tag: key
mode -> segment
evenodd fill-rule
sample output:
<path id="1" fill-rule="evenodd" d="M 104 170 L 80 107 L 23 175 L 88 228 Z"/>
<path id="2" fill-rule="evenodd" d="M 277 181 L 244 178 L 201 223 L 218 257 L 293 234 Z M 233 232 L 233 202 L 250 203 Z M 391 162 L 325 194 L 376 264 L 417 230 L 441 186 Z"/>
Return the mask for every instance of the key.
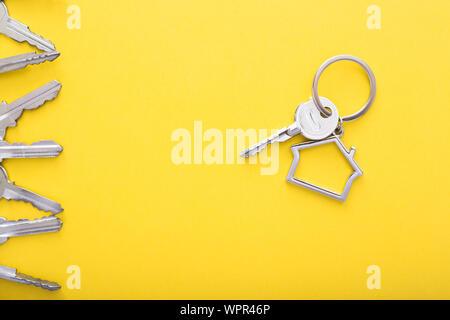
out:
<path id="1" fill-rule="evenodd" d="M 3 73 L 16 70 L 22 69 L 29 65 L 34 65 L 42 63 L 46 61 L 52 61 L 59 57 L 60 53 L 55 51 L 53 52 L 37 53 L 33 52 L 0 59 L 0 73 Z"/>
<path id="2" fill-rule="evenodd" d="M 63 211 L 63 210 L 60 204 L 37 194 L 20 187 L 9 181 L 6 171 L 1 165 L 0 168 L 0 198 L 2 197 L 8 200 L 24 201 L 31 204 L 38 209 L 47 212 L 52 212 L 53 214 L 57 214 Z"/>
<path id="3" fill-rule="evenodd" d="M 9 17 L 8 10 L 6 6 L 2 1 L 0 4 L 0 33 L 1 33 L 19 42 L 23 42 L 25 41 L 41 50 L 46 52 L 55 51 L 55 47 L 52 42 L 30 31 L 29 27 L 14 19 Z"/>
<path id="4" fill-rule="evenodd" d="M 33 158 L 56 157 L 61 153 L 63 149 L 60 145 L 53 141 L 49 140 L 41 140 L 43 141 L 32 143 L 31 145 L 27 145 L 23 143 L 15 143 L 11 144 L 5 141 L 0 141 L 0 162 L 6 158 Z"/>
<path id="5" fill-rule="evenodd" d="M 57 283 L 39 279 L 20 273 L 15 269 L 8 267 L 0 265 L 0 279 L 2 279 L 18 283 L 36 286 L 46 290 L 53 291 L 61 289 L 61 286 Z"/>
<path id="6" fill-rule="evenodd" d="M 270 144 L 278 142 L 284 142 L 297 135 L 301 134 L 308 139 L 315 140 L 320 140 L 329 136 L 334 132 L 338 125 L 339 117 L 336 106 L 331 101 L 325 98 L 321 97 L 321 101 L 325 107 L 330 109 L 332 114 L 328 117 L 323 117 L 311 99 L 307 102 L 299 105 L 296 110 L 295 117 L 295 122 L 289 126 L 281 129 L 271 136 L 263 140 L 241 152 L 240 157 L 249 157 L 261 151 Z"/>
<path id="7" fill-rule="evenodd" d="M 55 50 L 55 46 L 48 40 L 44 39 L 40 36 L 31 32 L 27 26 L 9 17 L 8 10 L 4 3 L 0 0 L 0 33 L 1 33 L 19 42 L 27 41 L 27 42 L 41 50 L 46 51 L 43 53 L 28 53 L 0 59 L 0 73 L 7 72 L 24 68 L 29 65 L 38 64 L 48 61 L 53 61 L 61 54 Z"/>
<path id="8" fill-rule="evenodd" d="M 58 81 L 54 80 L 39 88 L 19 99 L 9 104 L 3 101 L 0 105 L 0 139 L 4 138 L 7 128 L 10 127 L 16 126 L 16 121 L 22 114 L 23 110 L 28 110 L 35 109 L 41 106 L 46 102 L 54 99 L 58 94 L 62 86 Z"/>
<path id="9" fill-rule="evenodd" d="M 60 231 L 62 227 L 62 221 L 55 216 L 51 216 L 33 220 L 22 219 L 15 221 L 0 217 L 0 244 L 4 243 L 11 237 L 15 237 L 38 234 L 54 232 Z"/>

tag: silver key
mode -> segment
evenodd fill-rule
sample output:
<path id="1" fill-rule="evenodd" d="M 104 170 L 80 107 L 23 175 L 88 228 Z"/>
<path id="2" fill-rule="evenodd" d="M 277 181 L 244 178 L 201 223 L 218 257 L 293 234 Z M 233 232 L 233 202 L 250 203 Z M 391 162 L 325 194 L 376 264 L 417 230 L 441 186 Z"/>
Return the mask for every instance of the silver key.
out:
<path id="1" fill-rule="evenodd" d="M 16 126 L 16 121 L 22 114 L 23 110 L 28 110 L 35 109 L 41 106 L 46 102 L 55 98 L 58 94 L 62 86 L 58 81 L 54 80 L 39 88 L 19 99 L 9 104 L 3 101 L 0 105 L 0 139 L 4 138 L 7 128 L 10 127 Z"/>
<path id="2" fill-rule="evenodd" d="M 50 216 L 42 218 L 33 220 L 22 219 L 15 221 L 0 217 L 0 244 L 4 243 L 11 237 L 15 237 L 38 234 L 54 232 L 60 231 L 62 227 L 62 221 L 55 216 Z"/>
<path id="3" fill-rule="evenodd" d="M 34 65 L 42 63 L 46 61 L 52 61 L 59 57 L 60 53 L 55 51 L 52 52 L 36 53 L 35 52 L 18 55 L 6 58 L 0 59 L 0 73 L 3 73 L 16 70 L 22 69 L 29 65 Z"/>
<path id="4" fill-rule="evenodd" d="M 8 10 L 4 3 L 0 0 L 0 33 L 1 33 L 19 42 L 23 42 L 25 41 L 46 53 L 38 53 L 34 52 L 30 53 L 22 54 L 6 58 L 0 59 L 0 73 L 22 69 L 29 65 L 39 64 L 48 61 L 53 61 L 61 54 L 55 50 L 55 45 L 50 41 L 45 39 L 39 35 L 32 33 L 27 26 L 9 17 Z"/>
<path id="5" fill-rule="evenodd" d="M 15 269 L 8 267 L 0 265 L 0 279 L 2 279 L 14 282 L 23 284 L 32 285 L 51 291 L 59 290 L 62 287 L 57 283 L 39 279 L 20 273 Z"/>
<path id="6" fill-rule="evenodd" d="M 56 157 L 61 153 L 63 149 L 60 145 L 53 141 L 49 140 L 41 140 L 43 141 L 32 143 L 31 145 L 27 145 L 23 143 L 15 143 L 11 144 L 5 141 L 0 141 L 0 162 L 6 158 L 33 158 Z"/>
<path id="7" fill-rule="evenodd" d="M 60 204 L 37 194 L 20 187 L 9 181 L 6 171 L 1 165 L 0 168 L 0 196 L 8 200 L 24 201 L 31 204 L 38 209 L 47 212 L 51 212 L 55 214 L 62 212 L 63 210 Z"/>
<path id="8" fill-rule="evenodd" d="M 331 101 L 325 98 L 320 97 L 322 104 L 326 107 L 330 109 L 332 114 L 328 117 L 323 117 L 315 105 L 312 99 L 305 103 L 300 104 L 297 108 L 295 115 L 295 122 L 289 126 L 280 130 L 273 135 L 263 140 L 241 152 L 240 157 L 249 157 L 263 150 L 269 144 L 286 141 L 295 136 L 301 134 L 307 138 L 313 140 L 321 140 L 331 135 L 337 128 L 339 120 L 337 109 Z"/>
<path id="9" fill-rule="evenodd" d="M 25 41 L 41 50 L 46 52 L 55 51 L 55 47 L 52 42 L 30 31 L 29 27 L 22 23 L 10 17 L 9 18 L 8 10 L 6 6 L 2 1 L 0 4 L 0 33 L 1 33 L 19 42 L 23 42 Z"/>

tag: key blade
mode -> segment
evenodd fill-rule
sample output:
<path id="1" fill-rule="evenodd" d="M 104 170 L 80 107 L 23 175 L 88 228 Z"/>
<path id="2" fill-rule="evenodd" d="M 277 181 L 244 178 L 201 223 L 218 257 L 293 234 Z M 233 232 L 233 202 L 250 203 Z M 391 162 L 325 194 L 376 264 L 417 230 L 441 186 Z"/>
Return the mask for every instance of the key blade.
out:
<path id="1" fill-rule="evenodd" d="M 34 65 L 42 63 L 48 61 L 52 61 L 59 57 L 60 53 L 56 51 L 51 52 L 39 53 L 33 53 L 28 53 L 14 56 L 6 58 L 0 59 L 0 73 L 3 73 L 22 69 L 29 65 Z"/>
<path id="2" fill-rule="evenodd" d="M 262 151 L 263 150 L 270 144 L 278 142 L 283 142 L 291 138 L 292 136 L 288 134 L 290 129 L 290 127 L 286 127 L 282 129 L 281 129 L 277 132 L 271 136 L 261 141 L 256 144 L 251 146 L 245 150 L 240 153 L 240 157 L 247 158 L 256 154 Z"/>
<path id="3" fill-rule="evenodd" d="M 62 86 L 61 83 L 56 80 L 53 80 L 19 99 L 7 105 L 5 109 L 9 112 L 13 111 L 18 108 L 23 109 L 31 110 L 39 107 L 46 102 L 54 99 L 58 94 Z M 2 112 L 0 117 L 4 119 L 4 112 Z"/>
<path id="4" fill-rule="evenodd" d="M 16 273 L 16 276 L 17 282 L 29 285 L 34 285 L 35 287 L 39 287 L 46 290 L 51 291 L 55 291 L 61 289 L 61 287 L 58 283 L 45 280 L 42 280 L 38 278 L 35 278 L 31 276 L 20 273 Z"/>
<path id="5" fill-rule="evenodd" d="M 21 201 L 29 203 L 38 209 L 47 212 L 52 212 L 53 214 L 57 214 L 63 211 L 63 210 L 60 204 L 37 194 L 15 185 L 15 184 L 9 182 L 4 186 L 3 197 L 8 200 L 12 200 Z"/>
<path id="6" fill-rule="evenodd" d="M 57 283 L 39 279 L 17 272 L 17 269 L 15 269 L 0 265 L 0 279 L 2 279 L 18 283 L 36 286 L 46 290 L 53 291 L 61 289 L 61 286 Z"/>
<path id="7" fill-rule="evenodd" d="M 18 186 L 8 180 L 8 176 L 4 167 L 0 166 L 0 195 L 8 200 L 12 200 L 23 201 L 31 204 L 37 208 L 44 211 L 48 212 L 50 211 L 56 214 L 63 211 L 60 204 L 39 195 Z"/>
<path id="8" fill-rule="evenodd" d="M 23 219 L 15 221 L 11 220 L 7 220 L 2 223 L 0 221 L 0 236 L 7 239 L 11 237 L 14 237 L 47 233 L 60 231 L 62 227 L 62 221 L 55 216 L 50 216 L 42 218 L 33 220 Z"/>
<path id="9" fill-rule="evenodd" d="M 50 82 L 39 88 L 19 99 L 9 104 L 2 104 L 0 108 L 0 138 L 3 140 L 6 128 L 16 125 L 16 121 L 22 114 L 23 110 L 30 110 L 35 109 L 43 105 L 48 101 L 55 99 L 59 92 L 62 86 L 58 81 L 54 80 Z"/>
<path id="10" fill-rule="evenodd" d="M 51 140 L 41 140 L 43 141 L 36 142 L 29 145 L 22 143 L 15 143 L 11 144 L 5 141 L 0 141 L 0 161 L 6 158 L 35 158 L 56 157 L 61 153 L 63 149 L 60 145 L 55 142 Z"/>
<path id="11" fill-rule="evenodd" d="M 2 27 L 0 32 L 18 42 L 27 42 L 40 50 L 48 52 L 57 50 L 54 45 L 50 40 L 45 39 L 41 36 L 32 32 L 31 31 L 28 26 L 10 17 L 8 17 L 5 24 Z"/>

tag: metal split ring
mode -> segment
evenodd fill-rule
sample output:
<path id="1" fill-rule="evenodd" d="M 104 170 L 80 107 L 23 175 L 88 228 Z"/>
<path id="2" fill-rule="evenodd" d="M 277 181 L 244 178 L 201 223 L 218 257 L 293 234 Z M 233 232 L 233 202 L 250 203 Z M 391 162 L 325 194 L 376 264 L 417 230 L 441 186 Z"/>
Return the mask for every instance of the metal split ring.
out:
<path id="1" fill-rule="evenodd" d="M 312 88 L 312 98 L 316 106 L 322 114 L 328 117 L 332 114 L 324 107 L 320 101 L 318 91 L 318 84 L 320 77 L 325 69 L 330 65 L 335 62 L 343 60 L 352 61 L 357 63 L 364 68 L 368 76 L 370 83 L 370 93 L 369 98 L 365 105 L 357 112 L 353 114 L 346 116 L 342 117 L 342 122 L 351 121 L 359 118 L 367 112 L 372 105 L 374 101 L 376 93 L 376 81 L 373 72 L 366 62 L 354 56 L 348 55 L 339 55 L 329 59 L 322 64 L 319 68 L 315 75 Z"/>

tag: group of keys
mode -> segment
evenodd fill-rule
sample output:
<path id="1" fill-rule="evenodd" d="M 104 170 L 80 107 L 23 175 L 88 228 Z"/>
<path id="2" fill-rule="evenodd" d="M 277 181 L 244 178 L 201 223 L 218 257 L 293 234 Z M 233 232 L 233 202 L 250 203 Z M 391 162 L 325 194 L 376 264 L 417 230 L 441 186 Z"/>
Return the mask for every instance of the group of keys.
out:
<path id="1" fill-rule="evenodd" d="M 286 141 L 292 137 L 301 134 L 311 141 L 291 146 L 295 158 L 288 173 L 287 181 L 341 201 L 345 201 L 347 197 L 354 179 L 362 175 L 362 171 L 354 159 L 355 148 L 347 149 L 340 139 L 344 132 L 343 127 L 344 122 L 354 120 L 365 114 L 373 103 L 376 91 L 376 82 L 372 71 L 368 65 L 360 59 L 350 55 L 340 55 L 332 58 L 323 63 L 317 72 L 313 82 L 312 98 L 307 102 L 299 105 L 295 114 L 295 122 L 289 126 L 282 129 L 270 137 L 245 150 L 241 154 L 242 158 L 254 155 L 264 149 L 268 144 Z M 331 101 L 318 95 L 317 87 L 320 76 L 329 65 L 339 60 L 346 60 L 355 62 L 362 66 L 369 77 L 371 92 L 368 100 L 361 110 L 349 116 L 340 117 L 336 107 Z M 16 120 L 21 116 L 23 111 L 38 108 L 46 102 L 55 98 L 61 89 L 61 84 L 56 80 L 47 84 L 12 103 L 8 104 L 4 102 L 0 104 L 0 163 L 3 159 L 18 158 L 55 157 L 61 153 L 62 147 L 52 140 L 46 140 L 27 145 L 20 143 L 9 143 L 3 140 L 7 129 L 16 125 Z M 353 170 L 341 194 L 296 178 L 294 175 L 300 160 L 299 152 L 304 149 L 325 144 L 334 142 L 347 159 Z M 50 216 L 34 220 L 19 220 L 15 221 L 0 218 L 0 245 L 12 237 L 59 231 L 63 222 L 55 215 L 63 211 L 60 204 L 20 187 L 9 181 L 6 170 L 0 165 L 0 197 L 10 200 L 24 201 L 45 212 L 51 212 Z M 43 51 L 43 53 L 28 53 L 0 59 L 0 73 L 21 69 L 29 65 L 55 60 L 59 55 L 52 43 L 38 35 L 31 32 L 27 26 L 9 17 L 7 9 L 4 3 L 0 0 L 0 33 L 5 35 L 19 42 L 25 41 Z M 0 265 L 0 278 L 20 283 L 31 284 L 49 290 L 57 290 L 61 287 L 56 283 L 42 280 L 20 273 L 15 269 Z"/>
<path id="2" fill-rule="evenodd" d="M 249 157 L 261 151 L 269 144 L 287 141 L 294 136 L 301 134 L 311 141 L 291 146 L 294 158 L 287 177 L 287 181 L 300 186 L 341 201 L 345 201 L 349 193 L 352 184 L 355 179 L 363 174 L 363 172 L 354 159 L 355 148 L 347 149 L 340 139 L 344 132 L 343 123 L 357 119 L 366 113 L 373 103 L 375 98 L 376 90 L 376 83 L 374 75 L 369 66 L 362 60 L 356 57 L 349 55 L 339 55 L 329 59 L 322 64 L 315 75 L 312 88 L 312 98 L 307 102 L 299 105 L 295 113 L 295 122 L 289 126 L 280 130 L 273 135 L 254 145 L 245 150 L 241 153 L 241 157 Z M 365 105 L 357 112 L 351 115 L 343 117 L 339 116 L 336 106 L 329 100 L 318 95 L 318 84 L 320 76 L 327 67 L 333 63 L 342 60 L 352 61 L 363 67 L 368 75 L 371 89 L 369 98 Z M 353 170 L 344 187 L 341 193 L 321 187 L 295 177 L 295 173 L 300 161 L 300 151 L 309 148 L 326 144 L 334 143 L 345 157 Z"/>
<path id="3" fill-rule="evenodd" d="M 58 81 L 54 80 L 19 99 L 11 103 L 1 102 L 0 107 L 0 162 L 9 158 L 33 158 L 56 157 L 62 152 L 63 148 L 55 142 L 50 140 L 44 140 L 27 145 L 23 143 L 10 143 L 4 140 L 7 128 L 16 126 L 16 122 L 25 110 L 37 109 L 48 101 L 55 99 L 61 89 L 61 85 Z M 63 211 L 60 204 L 16 185 L 9 180 L 5 168 L 0 165 L 0 197 L 9 200 L 23 201 L 31 204 L 38 209 L 47 212 L 48 216 L 34 220 L 22 219 L 15 221 L 0 217 L 0 245 L 6 242 L 9 238 L 14 237 L 60 231 L 63 222 L 55 215 Z M 9 17 L 7 9 L 3 1 L 0 1 L 0 33 L 19 42 L 26 42 L 44 52 L 40 53 L 33 52 L 0 59 L 0 73 L 21 69 L 27 66 L 55 60 L 59 55 L 51 41 L 31 32 L 27 26 Z M 60 285 L 56 283 L 39 279 L 20 273 L 16 269 L 0 265 L 0 279 L 26 284 L 31 284 L 51 291 L 60 289 Z"/>

